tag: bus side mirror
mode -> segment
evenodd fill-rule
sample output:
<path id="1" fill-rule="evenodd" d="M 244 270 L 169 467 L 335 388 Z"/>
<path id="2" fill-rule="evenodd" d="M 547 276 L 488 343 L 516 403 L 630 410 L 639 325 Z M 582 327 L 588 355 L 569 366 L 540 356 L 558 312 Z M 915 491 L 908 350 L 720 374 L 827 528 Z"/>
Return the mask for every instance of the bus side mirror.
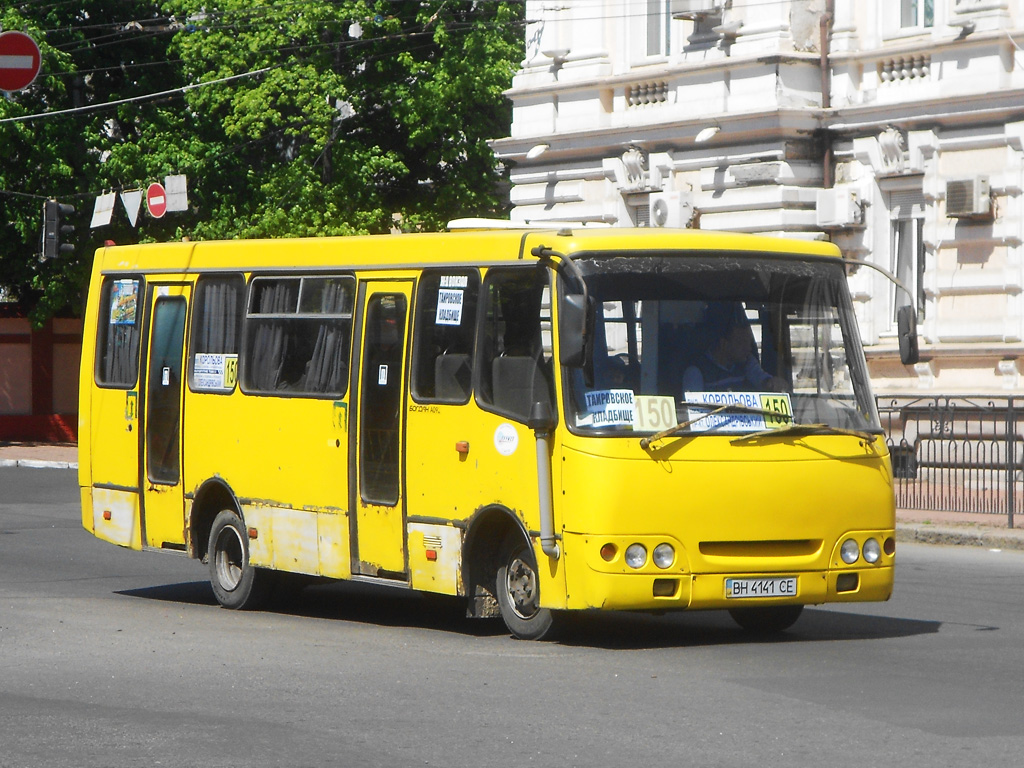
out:
<path id="1" fill-rule="evenodd" d="M 913 365 L 919 362 L 919 348 L 917 332 L 917 321 L 915 308 L 910 305 L 903 305 L 897 311 L 897 323 L 899 348 L 901 362 L 905 365 Z"/>
<path id="2" fill-rule="evenodd" d="M 585 362 L 586 352 L 585 340 L 587 323 L 587 312 L 586 299 L 583 294 L 565 294 L 559 308 L 559 359 L 561 364 L 568 367 L 581 368 Z"/>

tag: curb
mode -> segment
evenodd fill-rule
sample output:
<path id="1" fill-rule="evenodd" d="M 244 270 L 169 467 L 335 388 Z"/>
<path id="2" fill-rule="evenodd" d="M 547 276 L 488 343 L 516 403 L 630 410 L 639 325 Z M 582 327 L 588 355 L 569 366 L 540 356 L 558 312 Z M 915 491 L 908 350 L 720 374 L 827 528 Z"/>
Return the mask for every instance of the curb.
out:
<path id="1" fill-rule="evenodd" d="M 25 468 L 56 469 L 78 469 L 78 463 L 66 461 L 51 461 L 31 459 L 0 459 L 0 468 L 20 467 Z"/>
<path id="2" fill-rule="evenodd" d="M 1016 550 L 1024 550 L 1024 532 L 1015 535 L 1006 529 L 984 529 L 926 526 L 903 524 L 897 524 L 897 541 L 929 544 L 983 547 L 989 549 Z"/>

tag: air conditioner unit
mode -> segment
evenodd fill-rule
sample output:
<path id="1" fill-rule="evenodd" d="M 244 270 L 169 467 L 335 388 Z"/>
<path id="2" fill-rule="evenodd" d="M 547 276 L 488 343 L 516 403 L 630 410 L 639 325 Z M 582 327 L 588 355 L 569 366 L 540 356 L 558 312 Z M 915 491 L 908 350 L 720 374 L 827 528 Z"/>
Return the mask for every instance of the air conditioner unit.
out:
<path id="1" fill-rule="evenodd" d="M 842 228 L 855 226 L 863 223 L 863 210 L 861 206 L 857 190 L 851 187 L 836 187 L 834 188 L 818 190 L 816 194 L 816 220 L 817 226 L 826 229 Z"/>
<path id="2" fill-rule="evenodd" d="M 693 19 L 715 14 L 719 14 L 722 11 L 724 0 L 671 0 L 670 4 L 671 14 L 673 18 L 680 19 Z"/>
<path id="3" fill-rule="evenodd" d="M 946 185 L 946 215 L 950 218 L 990 218 L 992 214 L 992 204 L 990 194 L 990 182 L 988 176 L 977 176 L 971 178 L 947 180 Z"/>
<path id="4" fill-rule="evenodd" d="M 691 221 L 693 212 L 692 205 L 689 195 L 676 191 L 658 192 L 649 194 L 648 207 L 649 213 L 648 226 L 655 228 L 685 228 Z"/>

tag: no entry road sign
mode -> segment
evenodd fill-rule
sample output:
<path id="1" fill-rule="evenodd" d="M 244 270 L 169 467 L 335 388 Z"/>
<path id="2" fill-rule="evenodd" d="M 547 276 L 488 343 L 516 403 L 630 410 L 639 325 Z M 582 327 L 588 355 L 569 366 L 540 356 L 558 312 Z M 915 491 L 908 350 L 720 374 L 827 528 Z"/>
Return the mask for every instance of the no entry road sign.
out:
<path id="1" fill-rule="evenodd" d="M 40 50 L 34 39 L 24 33 L 16 31 L 0 32 L 0 91 L 10 92 L 24 89 L 34 81 L 40 70 L 41 60 Z"/>
<path id="2" fill-rule="evenodd" d="M 151 216 L 158 219 L 164 216 L 167 209 L 167 199 L 164 186 L 157 182 L 153 182 L 147 189 L 146 197 L 147 207 Z"/>

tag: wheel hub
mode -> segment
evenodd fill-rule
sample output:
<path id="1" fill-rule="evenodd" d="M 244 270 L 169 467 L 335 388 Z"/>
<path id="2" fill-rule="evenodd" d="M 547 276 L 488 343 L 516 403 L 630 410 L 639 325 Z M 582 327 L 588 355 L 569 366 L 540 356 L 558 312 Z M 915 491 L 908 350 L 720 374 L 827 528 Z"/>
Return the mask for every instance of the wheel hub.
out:
<path id="1" fill-rule="evenodd" d="M 228 591 L 236 589 L 242 578 L 244 562 L 243 545 L 237 533 L 231 528 L 226 528 L 218 538 L 215 556 L 217 576 L 221 586 Z"/>
<path id="2" fill-rule="evenodd" d="M 516 614 L 525 620 L 531 618 L 538 612 L 536 574 L 531 566 L 521 558 L 517 556 L 510 561 L 507 571 L 507 590 L 511 604 Z"/>

